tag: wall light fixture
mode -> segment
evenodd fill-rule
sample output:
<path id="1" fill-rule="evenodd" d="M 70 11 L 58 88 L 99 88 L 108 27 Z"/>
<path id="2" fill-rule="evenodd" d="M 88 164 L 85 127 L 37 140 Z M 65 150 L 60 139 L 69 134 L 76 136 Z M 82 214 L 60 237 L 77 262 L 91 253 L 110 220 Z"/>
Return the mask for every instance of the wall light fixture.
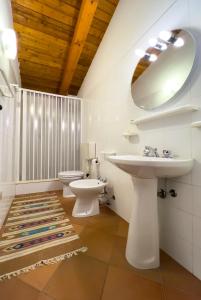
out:
<path id="1" fill-rule="evenodd" d="M 5 28 L 0 31 L 0 43 L 2 51 L 2 54 L 6 56 L 9 59 L 13 60 L 16 58 L 17 52 L 17 41 L 16 34 L 14 30 L 10 28 Z"/>

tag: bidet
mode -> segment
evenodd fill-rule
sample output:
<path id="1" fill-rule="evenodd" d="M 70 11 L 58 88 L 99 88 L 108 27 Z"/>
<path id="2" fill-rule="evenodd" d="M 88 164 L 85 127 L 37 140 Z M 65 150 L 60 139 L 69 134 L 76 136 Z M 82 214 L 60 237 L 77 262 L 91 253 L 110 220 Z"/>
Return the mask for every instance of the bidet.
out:
<path id="1" fill-rule="evenodd" d="M 72 213 L 73 217 L 86 217 L 93 216 L 99 214 L 99 199 L 98 197 L 103 190 L 107 183 L 99 180 L 97 179 L 81 179 L 83 180 L 78 180 L 70 183 L 69 185 L 72 191 L 76 196 L 76 201 Z"/>

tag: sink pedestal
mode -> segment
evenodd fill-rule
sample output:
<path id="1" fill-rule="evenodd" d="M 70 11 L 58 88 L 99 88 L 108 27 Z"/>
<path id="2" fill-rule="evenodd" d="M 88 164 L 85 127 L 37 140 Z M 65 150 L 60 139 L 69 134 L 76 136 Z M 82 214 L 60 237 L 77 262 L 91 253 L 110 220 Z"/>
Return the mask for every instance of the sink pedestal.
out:
<path id="1" fill-rule="evenodd" d="M 141 269 L 148 269 L 155 268 L 159 267 L 160 263 L 159 254 L 159 234 L 158 213 L 157 190 L 157 178 L 148 179 L 144 179 L 133 177 L 132 178 L 134 186 L 134 202 L 131 214 L 129 227 L 127 244 L 126 249 L 126 257 L 129 263 L 136 268 Z"/>
<path id="2" fill-rule="evenodd" d="M 157 178 L 168 178 L 182 176 L 189 173 L 193 166 L 193 159 L 181 159 L 154 157 L 148 157 L 133 155 L 119 155 L 114 156 L 109 156 L 108 160 L 117 166 L 117 167 L 131 175 L 133 181 L 135 194 L 133 200 L 134 202 L 131 215 L 130 220 L 126 252 L 126 257 L 129 263 L 133 266 L 140 269 L 150 269 L 159 267 L 160 262 L 159 259 L 159 233 L 158 216 L 157 193 Z"/>

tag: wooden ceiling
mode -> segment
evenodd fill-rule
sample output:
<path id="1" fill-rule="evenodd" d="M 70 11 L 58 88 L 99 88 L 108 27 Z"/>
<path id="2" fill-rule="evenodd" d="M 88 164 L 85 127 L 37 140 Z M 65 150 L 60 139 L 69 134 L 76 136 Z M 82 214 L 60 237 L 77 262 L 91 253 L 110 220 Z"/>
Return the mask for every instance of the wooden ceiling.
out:
<path id="1" fill-rule="evenodd" d="M 14 25 L 18 38 L 18 57 L 20 64 L 20 70 L 22 83 L 22 87 L 42 91 L 53 93 L 76 95 L 82 83 L 96 52 L 111 19 L 119 0 L 12 0 L 12 5 Z"/>

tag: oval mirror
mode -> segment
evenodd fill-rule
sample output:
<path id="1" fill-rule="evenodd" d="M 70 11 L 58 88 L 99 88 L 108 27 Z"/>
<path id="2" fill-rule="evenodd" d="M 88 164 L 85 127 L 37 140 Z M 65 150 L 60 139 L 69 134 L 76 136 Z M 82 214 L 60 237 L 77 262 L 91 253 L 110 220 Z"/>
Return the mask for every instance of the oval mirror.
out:
<path id="1" fill-rule="evenodd" d="M 193 66 L 196 51 L 196 47 L 194 39 L 190 33 L 184 30 L 178 29 L 179 30 L 167 31 L 162 31 L 157 39 L 151 39 L 149 42 L 151 46 L 145 51 L 137 49 L 135 54 L 141 57 L 138 63 L 132 78 L 131 89 L 132 96 L 134 101 L 137 106 L 147 110 L 155 108 L 167 102 L 181 89 L 189 75 Z"/>

